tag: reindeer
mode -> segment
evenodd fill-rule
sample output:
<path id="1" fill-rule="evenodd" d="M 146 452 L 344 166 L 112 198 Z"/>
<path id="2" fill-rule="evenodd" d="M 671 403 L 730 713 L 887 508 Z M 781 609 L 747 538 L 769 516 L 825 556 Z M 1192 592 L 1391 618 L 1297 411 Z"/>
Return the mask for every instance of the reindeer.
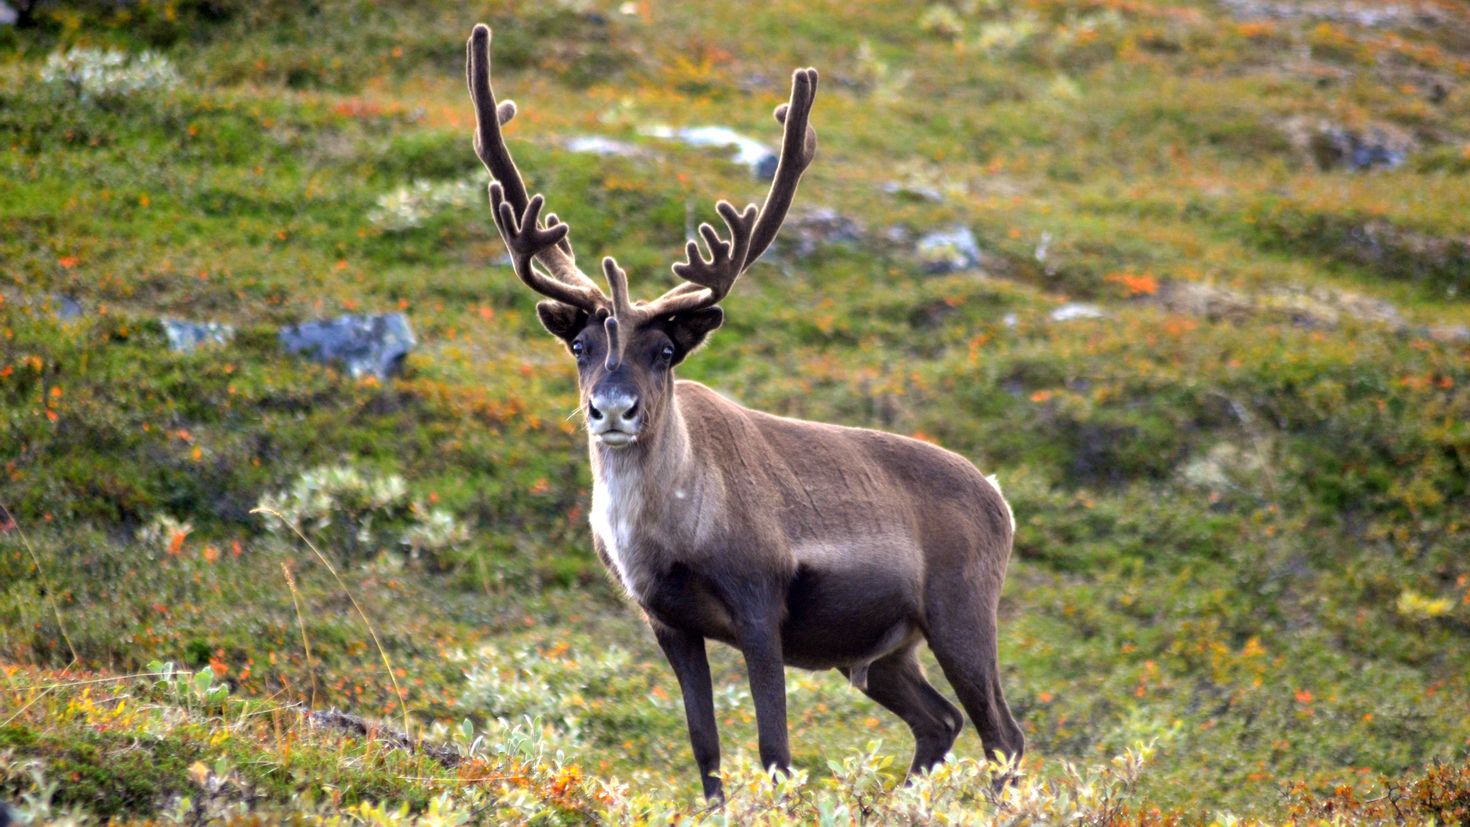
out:
<path id="1" fill-rule="evenodd" d="M 997 606 L 1012 545 L 1015 519 L 997 484 L 957 454 L 920 441 L 877 431 L 789 419 L 742 407 L 698 383 L 675 379 L 674 370 L 724 321 L 720 302 L 775 238 L 817 145 L 809 120 L 819 77 L 811 67 L 794 71 L 790 100 L 773 112 L 784 131 L 778 167 L 763 207 L 716 204 L 729 239 L 706 223 L 699 227 L 708 255 L 692 240 L 672 272 L 684 282 L 650 302 L 630 301 L 627 276 L 610 256 L 601 261 L 607 293 L 578 268 L 564 221 L 543 212 L 543 195 L 529 196 L 500 130 L 517 112 L 511 100 L 497 103 L 490 85 L 489 27 L 477 24 L 467 44 L 467 80 L 478 120 L 473 145 L 493 180 L 488 189 L 492 215 L 521 282 L 547 299 L 536 306 L 540 321 L 575 357 L 594 481 L 590 519 L 597 556 L 643 613 L 680 684 L 692 749 L 707 800 L 721 799 L 720 751 L 706 646 L 711 639 L 733 646 L 743 654 L 756 713 L 760 759 L 773 772 L 789 769 L 784 666 L 840 670 L 853 685 L 908 724 L 916 742 L 911 774 L 941 763 L 964 726 L 962 713 L 927 681 L 916 653 L 925 640 L 977 728 L 987 754 L 1020 759 L 1024 738 L 1003 697 L 997 662 Z"/>

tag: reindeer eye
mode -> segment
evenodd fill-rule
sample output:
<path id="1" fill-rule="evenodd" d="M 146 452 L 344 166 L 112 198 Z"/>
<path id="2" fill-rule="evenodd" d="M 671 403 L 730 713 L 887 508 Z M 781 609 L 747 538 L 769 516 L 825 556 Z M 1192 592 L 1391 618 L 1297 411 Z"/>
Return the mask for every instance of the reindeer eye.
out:
<path id="1" fill-rule="evenodd" d="M 585 347 L 581 340 L 575 340 L 571 346 L 571 351 L 573 355 L 580 358 L 583 355 Z"/>
<path id="2" fill-rule="evenodd" d="M 660 358 L 666 362 L 671 362 L 676 352 L 672 345 L 665 345 L 660 352 Z"/>

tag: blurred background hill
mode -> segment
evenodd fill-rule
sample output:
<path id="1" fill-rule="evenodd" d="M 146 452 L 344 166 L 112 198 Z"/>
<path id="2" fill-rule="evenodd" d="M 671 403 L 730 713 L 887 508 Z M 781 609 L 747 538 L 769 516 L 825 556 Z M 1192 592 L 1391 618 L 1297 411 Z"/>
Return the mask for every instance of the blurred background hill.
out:
<path id="1" fill-rule="evenodd" d="M 792 67 L 818 66 L 818 153 L 779 241 L 725 304 L 729 322 L 680 371 L 753 408 L 930 438 L 998 474 L 1020 522 L 1001 624 L 1006 687 L 1029 740 L 1029 773 L 1069 790 L 1063 763 L 1105 768 L 1098 823 L 1245 818 L 1470 819 L 1470 6 L 1449 0 L 1065 0 L 742 4 L 591 1 L 463 3 L 11 0 L 0 11 L 0 564 L 0 797 L 32 819 L 236 818 L 298 811 L 314 818 L 579 821 L 698 812 L 677 687 L 638 618 L 599 571 L 586 526 L 589 480 L 571 362 L 540 326 L 488 217 L 463 78 L 463 42 L 475 21 L 492 25 L 495 91 L 522 107 L 506 134 L 527 181 L 568 222 L 583 261 L 614 253 L 644 296 L 673 284 L 668 267 L 716 199 L 758 200 Z M 734 803 L 752 818 L 808 820 L 829 804 L 879 823 L 911 746 L 906 728 L 830 674 L 789 673 L 793 749 L 808 792 L 750 792 Z M 754 752 L 754 725 L 737 655 L 715 657 L 726 756 Z M 453 748 L 448 759 L 305 708 L 340 710 Z M 352 351 L 335 361 L 286 347 L 282 329 L 302 324 Z M 956 812 L 1000 814 L 974 784 L 950 795 Z M 278 520 L 250 512 L 264 504 L 299 525 L 342 579 Z M 1151 742 L 1148 766 L 1110 759 Z M 956 753 L 980 757 L 972 730 Z"/>

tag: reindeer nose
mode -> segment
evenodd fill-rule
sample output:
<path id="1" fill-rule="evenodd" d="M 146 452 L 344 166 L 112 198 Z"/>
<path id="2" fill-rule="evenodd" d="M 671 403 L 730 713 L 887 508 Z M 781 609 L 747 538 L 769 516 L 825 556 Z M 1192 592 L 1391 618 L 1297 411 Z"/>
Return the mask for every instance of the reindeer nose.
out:
<path id="1" fill-rule="evenodd" d="M 636 421 L 640 410 L 638 398 L 634 395 L 622 394 L 592 397 L 588 403 L 588 414 L 593 421 L 600 422 L 605 418 L 609 419 L 608 426 L 613 429 L 631 430 L 637 425 Z"/>

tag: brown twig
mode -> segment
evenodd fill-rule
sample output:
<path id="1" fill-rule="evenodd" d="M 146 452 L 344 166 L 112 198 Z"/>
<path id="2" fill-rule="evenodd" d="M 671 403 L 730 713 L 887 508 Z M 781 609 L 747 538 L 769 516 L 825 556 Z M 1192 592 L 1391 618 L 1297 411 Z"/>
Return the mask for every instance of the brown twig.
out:
<path id="1" fill-rule="evenodd" d="M 307 670 L 311 680 L 311 695 L 310 706 L 315 708 L 317 699 L 317 682 L 313 659 L 306 628 L 301 610 L 299 597 L 294 577 L 287 563 L 281 562 L 281 568 L 291 594 L 305 653 Z"/>
<path id="2" fill-rule="evenodd" d="M 384 664 L 400 708 L 405 734 L 410 730 L 408 712 L 402 691 L 396 680 L 392 663 L 372 623 L 335 568 L 324 554 L 303 534 L 297 526 L 275 510 L 264 508 L 255 508 L 250 513 L 261 513 L 273 516 L 287 526 L 295 535 L 301 539 L 333 577 L 342 591 L 347 597 L 362 620 Z"/>
<path id="3" fill-rule="evenodd" d="M 17 533 L 36 567 L 38 575 L 47 594 L 48 601 L 53 609 L 60 633 L 72 656 L 72 662 L 62 670 L 63 674 L 80 661 L 74 646 L 62 620 L 61 612 L 55 596 L 55 591 L 51 585 L 40 563 L 39 559 L 15 516 L 5 505 L 0 504 L 0 512 Z"/>

